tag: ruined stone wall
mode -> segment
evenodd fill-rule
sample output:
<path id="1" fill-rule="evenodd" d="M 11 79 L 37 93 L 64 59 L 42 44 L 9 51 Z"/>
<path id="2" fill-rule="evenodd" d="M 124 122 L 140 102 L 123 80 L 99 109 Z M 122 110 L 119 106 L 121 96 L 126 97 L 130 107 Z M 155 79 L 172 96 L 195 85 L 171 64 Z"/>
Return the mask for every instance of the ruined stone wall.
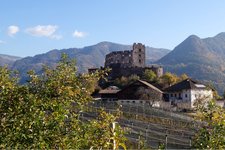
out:
<path id="1" fill-rule="evenodd" d="M 120 64 L 122 68 L 123 67 L 140 67 L 144 68 L 145 66 L 145 46 L 140 43 L 134 43 L 133 46 L 133 50 L 129 51 L 128 50 L 124 51 L 118 51 L 112 52 L 106 55 L 105 62 L 105 67 L 108 67 L 112 65 L 113 64 Z"/>
<path id="2" fill-rule="evenodd" d="M 133 45 L 132 56 L 133 64 L 131 64 L 135 67 L 140 67 L 144 68 L 145 66 L 145 45 L 143 45 L 140 43 L 134 43 Z"/>
<path id="3" fill-rule="evenodd" d="M 135 74 L 139 76 L 142 76 L 145 70 L 148 69 L 149 69 L 156 73 L 155 74 L 159 77 L 163 75 L 163 68 L 160 66 L 154 66 L 146 67 L 145 62 L 145 56 L 146 58 L 145 51 L 145 45 L 144 45 L 140 43 L 134 43 L 133 46 L 133 50 L 129 51 L 128 50 L 124 51 L 118 51 L 112 52 L 106 55 L 105 62 L 105 68 L 109 67 L 110 68 L 112 69 L 109 75 L 110 80 L 111 79 L 114 79 L 123 76 L 129 76 L 133 74 Z"/>
<path id="4" fill-rule="evenodd" d="M 148 69 L 153 71 L 157 76 L 157 77 L 161 77 L 163 74 L 163 67 L 161 66 L 147 66 L 149 67 L 145 67 L 145 69 Z"/>
<path id="5" fill-rule="evenodd" d="M 162 76 L 163 74 L 163 68 L 161 66 L 157 66 L 145 67 L 144 68 L 140 67 L 124 67 L 120 65 L 122 64 L 111 64 L 113 65 L 108 66 L 112 69 L 110 73 L 109 74 L 109 78 L 111 79 L 115 79 L 120 77 L 123 76 L 127 77 L 132 75 L 135 74 L 141 77 L 142 77 L 145 71 L 145 70 L 149 69 L 147 70 L 152 70 L 157 76 L 158 77 Z"/>
<path id="6" fill-rule="evenodd" d="M 106 56 L 105 63 L 105 67 L 110 67 L 111 64 L 121 64 L 122 67 L 131 67 L 132 65 L 132 59 L 131 55 L 132 57 L 131 51 L 119 51 L 115 52 L 112 52 L 107 55 Z"/>

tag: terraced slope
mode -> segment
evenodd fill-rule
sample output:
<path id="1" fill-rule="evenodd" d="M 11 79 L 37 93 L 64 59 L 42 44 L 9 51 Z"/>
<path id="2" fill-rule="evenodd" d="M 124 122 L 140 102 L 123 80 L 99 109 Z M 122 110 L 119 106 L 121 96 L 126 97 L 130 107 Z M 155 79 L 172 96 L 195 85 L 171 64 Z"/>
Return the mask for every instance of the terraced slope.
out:
<path id="1" fill-rule="evenodd" d="M 196 129 L 195 128 L 194 120 L 187 116 L 172 112 L 170 112 L 146 106 L 140 106 L 129 104 L 119 106 L 122 116 L 118 119 L 118 123 L 128 131 L 126 135 L 129 141 L 137 145 L 141 141 L 146 147 L 151 148 L 157 148 L 160 143 L 167 144 L 167 148 L 172 149 L 186 149 L 191 148 L 191 139 L 194 135 Z M 118 106 L 116 103 L 96 103 L 90 107 L 91 109 L 91 113 L 87 112 L 83 113 L 84 117 L 91 119 L 97 115 L 97 111 L 101 105 L 103 107 L 109 112 L 112 113 L 116 113 Z"/>

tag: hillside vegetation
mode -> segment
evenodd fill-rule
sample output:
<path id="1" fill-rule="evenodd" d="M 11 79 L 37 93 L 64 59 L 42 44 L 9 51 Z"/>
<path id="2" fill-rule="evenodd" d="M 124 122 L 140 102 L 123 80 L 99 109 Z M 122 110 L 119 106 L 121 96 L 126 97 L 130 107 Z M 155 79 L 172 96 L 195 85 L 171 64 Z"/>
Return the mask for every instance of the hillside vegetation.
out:
<path id="1" fill-rule="evenodd" d="M 0 54 L 0 66 L 2 66 L 6 65 L 10 66 L 17 60 L 22 59 L 20 57 L 7 55 Z"/>
<path id="2" fill-rule="evenodd" d="M 166 71 L 170 71 L 179 75 L 184 73 L 193 78 L 201 80 L 214 85 L 219 92 L 219 93 L 223 93 L 225 86 L 225 33 L 220 33 L 214 37 L 202 39 L 194 35 L 189 37 L 180 44 L 172 51 L 161 59 L 157 61 L 157 63 L 163 65 Z"/>
<path id="3" fill-rule="evenodd" d="M 132 49 L 132 45 L 125 45 L 108 42 L 102 42 L 95 45 L 89 46 L 82 48 L 73 48 L 58 50 L 53 50 L 43 54 L 36 55 L 33 57 L 27 57 L 22 59 L 15 62 L 11 68 L 11 69 L 18 70 L 21 74 L 23 81 L 26 77 L 26 72 L 32 69 L 33 70 L 40 73 L 42 70 L 42 66 L 45 65 L 52 66 L 52 67 L 56 66 L 56 65 L 60 59 L 61 54 L 63 53 L 67 54 L 70 58 L 75 58 L 77 63 L 78 72 L 81 73 L 87 72 L 88 68 L 104 66 L 105 56 L 109 53 L 113 51 L 130 50 Z M 157 60 L 166 55 L 169 51 L 170 50 L 164 49 L 158 49 L 156 48 L 146 47 L 146 56 L 147 62 L 152 62 Z"/>

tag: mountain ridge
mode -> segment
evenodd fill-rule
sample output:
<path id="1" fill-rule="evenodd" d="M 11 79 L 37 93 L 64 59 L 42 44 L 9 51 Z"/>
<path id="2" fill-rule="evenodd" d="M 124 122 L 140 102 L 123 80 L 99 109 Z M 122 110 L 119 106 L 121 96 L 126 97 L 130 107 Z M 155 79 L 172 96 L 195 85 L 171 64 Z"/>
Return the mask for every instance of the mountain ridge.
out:
<path id="1" fill-rule="evenodd" d="M 43 65 L 47 65 L 52 67 L 55 66 L 60 59 L 62 53 L 66 53 L 70 58 L 75 58 L 77 63 L 78 68 L 78 72 L 82 73 L 83 72 L 87 72 L 88 68 L 104 66 L 105 56 L 109 53 L 113 51 L 130 50 L 132 49 L 132 45 L 126 45 L 105 41 L 90 46 L 86 46 L 82 48 L 78 48 L 60 49 L 62 50 L 55 49 L 42 54 L 39 54 L 32 57 L 26 57 L 19 60 L 14 63 L 11 68 L 13 70 L 17 70 L 21 73 L 23 78 L 26 76 L 26 72 L 32 69 L 36 71 L 37 72 L 41 72 L 42 68 Z M 146 60 L 148 64 L 157 60 L 168 53 L 171 50 L 154 48 L 146 46 Z"/>
<path id="2" fill-rule="evenodd" d="M 10 66 L 17 60 L 21 59 L 21 57 L 13 56 L 12 55 L 0 54 L 0 66 L 2 66 L 6 65 Z"/>
<path id="3" fill-rule="evenodd" d="M 225 33 L 223 32 L 213 37 L 204 38 L 202 39 L 195 35 L 192 35 L 187 38 L 177 46 L 171 52 L 160 59 L 156 63 L 164 66 L 165 70 L 171 72 L 175 73 L 179 75 L 185 73 L 194 78 L 205 81 L 213 83 L 218 90 L 221 95 L 225 87 L 225 61 L 224 63 L 225 57 Z"/>
<path id="4" fill-rule="evenodd" d="M 146 64 L 153 64 L 151 63 L 162 65 L 164 68 L 165 72 L 168 71 L 179 75 L 185 73 L 191 77 L 197 79 L 210 83 L 214 84 L 216 88 L 221 95 L 225 87 L 225 32 L 222 32 L 212 37 L 201 38 L 196 35 L 191 35 L 178 45 L 171 51 L 167 49 L 163 49 L 153 48 L 146 45 Z M 84 48 L 76 48 L 60 49 L 62 50 L 55 49 L 50 51 L 43 54 L 39 54 L 32 57 L 27 57 L 13 61 L 15 62 L 10 64 L 11 69 L 15 69 L 20 71 L 24 76 L 28 70 L 33 69 L 40 72 L 43 65 L 55 66 L 60 59 L 61 53 L 66 53 L 72 58 L 76 59 L 79 72 L 86 72 L 88 68 L 95 67 L 99 67 L 104 65 L 105 55 L 113 51 L 130 50 L 132 49 L 132 45 L 126 45 L 105 41 L 93 45 L 82 47 Z"/>

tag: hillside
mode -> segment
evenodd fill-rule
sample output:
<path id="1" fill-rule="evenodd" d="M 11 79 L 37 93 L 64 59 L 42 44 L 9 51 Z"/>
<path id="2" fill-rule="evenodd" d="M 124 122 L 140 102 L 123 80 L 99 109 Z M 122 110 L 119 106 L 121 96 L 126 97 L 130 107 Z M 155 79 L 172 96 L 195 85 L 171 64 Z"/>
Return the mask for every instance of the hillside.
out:
<path id="1" fill-rule="evenodd" d="M 53 50 L 48 52 L 44 54 L 37 55 L 33 57 L 27 57 L 20 60 L 16 61 L 12 67 L 12 69 L 20 70 L 18 71 L 21 73 L 23 78 L 25 76 L 27 71 L 33 69 L 37 72 L 40 72 L 44 64 L 50 66 L 55 66 L 56 64 L 60 59 L 61 53 L 67 53 L 69 57 L 77 59 L 76 60 L 78 68 L 78 72 L 86 72 L 88 68 L 93 67 L 99 67 L 104 65 L 105 57 L 105 55 L 113 51 L 126 50 L 130 50 L 132 49 L 132 45 L 125 45 L 108 42 L 102 42 L 95 45 L 89 46 L 82 48 L 74 48 L 58 50 Z M 150 63 L 159 59 L 165 55 L 170 51 L 166 49 L 161 49 L 153 48 L 146 46 L 146 59 L 148 63 Z"/>
<path id="2" fill-rule="evenodd" d="M 0 54 L 0 66 L 2 66 L 6 65 L 10 66 L 17 60 L 22 59 L 19 57 L 13 56 Z"/>
<path id="3" fill-rule="evenodd" d="M 225 88 L 225 37 L 225 33 L 221 33 L 213 37 L 202 39 L 194 35 L 191 35 L 180 44 L 172 51 L 168 54 L 156 62 L 157 63 L 163 65 L 166 71 L 169 71 L 177 74 L 181 74 L 185 73 L 190 76 L 197 79 L 202 80 L 209 83 L 213 83 L 213 84 L 221 95 Z"/>
<path id="4" fill-rule="evenodd" d="M 126 136 L 128 140 L 133 142 L 134 146 L 138 144 L 139 138 L 147 140 L 144 141 L 146 146 L 145 149 L 157 149 L 160 142 L 161 143 L 166 143 L 166 134 L 167 136 L 167 149 L 190 149 L 190 138 L 193 137 L 197 129 L 196 128 L 193 118 L 187 116 L 180 113 L 171 112 L 165 111 L 161 109 L 150 107 L 147 105 L 137 105 L 130 103 L 126 103 L 120 104 L 112 102 L 96 102 L 91 104 L 87 110 L 82 113 L 82 120 L 90 120 L 96 117 L 96 110 L 103 108 L 108 112 L 116 112 L 120 111 L 122 112 L 119 119 L 117 121 L 121 126 L 126 128 L 130 132 L 126 132 Z M 133 150 L 138 147 L 132 147 Z"/>

